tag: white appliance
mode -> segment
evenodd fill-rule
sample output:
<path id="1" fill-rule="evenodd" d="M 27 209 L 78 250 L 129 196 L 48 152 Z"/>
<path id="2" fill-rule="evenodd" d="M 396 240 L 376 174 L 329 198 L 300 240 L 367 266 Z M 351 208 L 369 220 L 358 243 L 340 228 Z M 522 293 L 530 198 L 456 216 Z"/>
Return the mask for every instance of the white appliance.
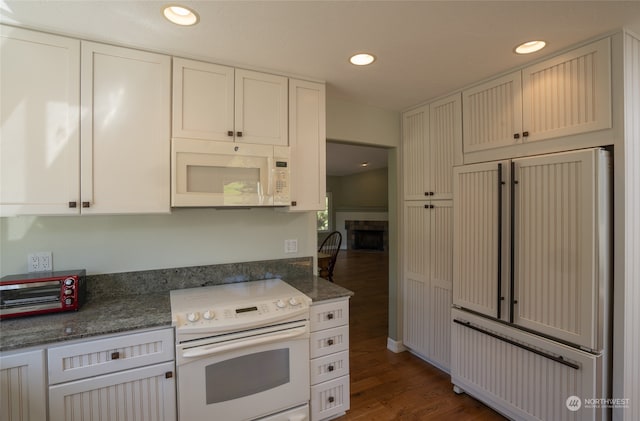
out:
<path id="1" fill-rule="evenodd" d="M 173 207 L 214 207 L 235 206 L 239 207 L 268 206 L 290 206 L 289 187 L 289 163 L 290 151 L 288 146 L 279 146 L 174 138 L 172 142 L 172 192 L 171 199 Z"/>
<path id="2" fill-rule="evenodd" d="M 312 300 L 280 279 L 271 279 L 170 291 L 172 323 L 176 330 L 176 363 L 179 421 L 233 421 L 266 419 L 270 420 L 303 421 L 309 418 L 310 381 L 309 376 L 309 307 Z"/>
<path id="3" fill-rule="evenodd" d="M 611 160 L 609 151 L 595 148 L 584 150 L 463 166 L 454 169 L 454 226 L 452 348 L 452 380 L 457 391 L 463 390 L 486 402 L 513 419 L 607 419 L 607 407 L 593 400 L 609 398 L 608 369 L 611 279 Z"/>

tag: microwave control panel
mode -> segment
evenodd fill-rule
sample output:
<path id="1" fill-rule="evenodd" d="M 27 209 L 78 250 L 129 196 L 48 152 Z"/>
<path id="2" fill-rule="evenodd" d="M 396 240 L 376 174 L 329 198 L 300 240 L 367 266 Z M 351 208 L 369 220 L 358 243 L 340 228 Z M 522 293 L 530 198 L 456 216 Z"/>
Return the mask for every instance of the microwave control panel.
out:
<path id="1" fill-rule="evenodd" d="M 274 205 L 289 205 L 290 194 L 289 183 L 289 175 L 290 173 L 288 165 L 288 161 L 284 160 L 276 159 L 273 171 L 274 181 Z"/>

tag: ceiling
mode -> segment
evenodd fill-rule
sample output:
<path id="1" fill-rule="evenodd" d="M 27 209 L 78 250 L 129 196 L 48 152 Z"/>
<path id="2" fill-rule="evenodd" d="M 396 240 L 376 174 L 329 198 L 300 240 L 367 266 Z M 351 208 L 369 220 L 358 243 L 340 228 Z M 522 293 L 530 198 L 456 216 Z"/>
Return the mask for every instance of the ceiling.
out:
<path id="1" fill-rule="evenodd" d="M 327 141 L 327 155 L 326 172 L 328 176 L 345 176 L 388 167 L 387 166 L 387 160 L 388 158 L 387 149 L 379 147 L 368 147 Z M 368 163 L 366 167 L 360 165 L 364 162 Z"/>
<path id="2" fill-rule="evenodd" d="M 0 22 L 39 29 L 96 41 L 102 41 L 218 63 L 317 79 L 326 81 L 329 96 L 385 109 L 399 111 L 557 51 L 587 39 L 626 26 L 640 33 L 640 1 L 344 1 L 184 1 L 180 0 L 112 1 L 76 1 L 0 0 Z M 190 6 L 198 12 L 201 21 L 193 27 L 180 27 L 164 20 L 161 7 L 169 3 Z M 542 52 L 528 56 L 518 56 L 512 52 L 516 44 L 532 39 L 545 39 L 549 44 Z M 379 58 L 372 66 L 357 67 L 348 63 L 349 55 L 366 50 Z"/>

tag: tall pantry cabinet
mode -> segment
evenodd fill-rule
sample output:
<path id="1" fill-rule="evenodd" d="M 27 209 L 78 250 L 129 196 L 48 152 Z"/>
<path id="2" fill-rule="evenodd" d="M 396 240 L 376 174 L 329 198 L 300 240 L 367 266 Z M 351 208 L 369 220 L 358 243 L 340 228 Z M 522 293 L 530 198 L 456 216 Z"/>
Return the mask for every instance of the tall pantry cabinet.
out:
<path id="1" fill-rule="evenodd" d="M 450 363 L 450 315 L 452 280 L 452 166 L 462 164 L 462 127 L 461 94 L 455 94 L 404 113 L 402 146 L 403 180 L 403 267 L 403 344 L 413 352 L 439 367 L 448 371 Z"/>

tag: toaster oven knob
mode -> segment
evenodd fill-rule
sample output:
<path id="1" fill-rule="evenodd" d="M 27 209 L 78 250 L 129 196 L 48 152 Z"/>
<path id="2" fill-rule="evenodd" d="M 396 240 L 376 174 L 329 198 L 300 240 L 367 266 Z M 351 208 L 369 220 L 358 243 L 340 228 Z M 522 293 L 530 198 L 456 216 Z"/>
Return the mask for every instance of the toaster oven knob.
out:
<path id="1" fill-rule="evenodd" d="M 203 318 L 207 320 L 210 320 L 214 318 L 215 314 L 213 311 L 209 310 L 208 310 L 203 313 Z"/>
<path id="2" fill-rule="evenodd" d="M 67 278 L 64 282 L 65 285 L 68 286 L 72 286 L 74 283 L 74 279 L 72 278 Z"/>
<path id="3" fill-rule="evenodd" d="M 72 305 L 74 300 L 73 299 L 72 297 L 67 297 L 64 301 L 65 305 Z"/>
<path id="4" fill-rule="evenodd" d="M 199 314 L 198 312 L 194 312 L 192 313 L 188 313 L 187 316 L 187 320 L 191 322 L 195 322 L 195 321 L 199 320 Z"/>
<path id="5" fill-rule="evenodd" d="M 70 289 L 68 288 L 64 290 L 64 294 L 67 295 L 72 295 L 73 293 L 73 289 Z"/>

